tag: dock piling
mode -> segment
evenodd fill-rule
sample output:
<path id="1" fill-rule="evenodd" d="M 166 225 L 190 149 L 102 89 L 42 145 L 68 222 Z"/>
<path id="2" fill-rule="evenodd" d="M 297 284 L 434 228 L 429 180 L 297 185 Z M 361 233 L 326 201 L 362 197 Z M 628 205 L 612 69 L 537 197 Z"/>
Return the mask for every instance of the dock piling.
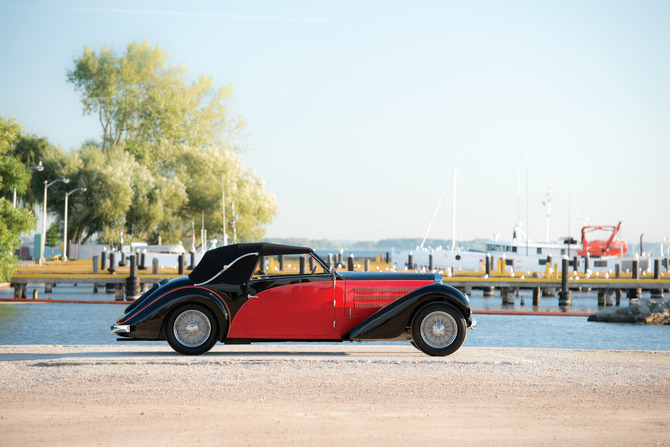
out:
<path id="1" fill-rule="evenodd" d="M 110 252 L 109 255 L 109 259 L 110 265 L 108 270 L 110 274 L 114 274 L 116 273 L 115 264 L 115 254 L 114 252 Z"/>
<path id="2" fill-rule="evenodd" d="M 568 280 L 569 272 L 568 263 L 568 259 L 562 259 L 562 289 L 559 295 L 559 306 L 571 306 L 571 293 L 568 287 Z"/>
<path id="3" fill-rule="evenodd" d="M 354 257 L 352 253 L 347 259 L 347 270 L 350 271 L 354 271 Z"/>
<path id="4" fill-rule="evenodd" d="M 101 257 L 101 265 L 100 269 L 103 271 L 107 269 L 106 262 L 107 260 L 106 255 L 106 251 L 103 251 Z"/>
<path id="5" fill-rule="evenodd" d="M 533 306 L 539 306 L 540 304 L 540 287 L 533 287 Z"/>
<path id="6" fill-rule="evenodd" d="M 364 270 L 367 272 L 371 271 L 370 270 L 370 260 L 368 259 L 366 259 L 364 265 Z"/>
<path id="7" fill-rule="evenodd" d="M 92 260 L 93 274 L 97 274 L 99 273 L 99 269 L 98 256 L 93 256 Z"/>
<path id="8" fill-rule="evenodd" d="M 126 300 L 133 300 L 137 299 L 140 295 L 140 280 L 137 274 L 136 262 L 136 258 L 133 254 L 129 256 L 130 270 L 130 276 L 126 280 Z"/>
<path id="9" fill-rule="evenodd" d="M 303 275 L 306 273 L 306 261 L 304 256 L 301 256 L 299 259 L 299 272 L 302 276 Z"/>
<path id="10" fill-rule="evenodd" d="M 153 258 L 152 263 L 152 274 L 156 275 L 158 274 L 159 266 L 159 259 L 157 258 Z"/>
<path id="11" fill-rule="evenodd" d="M 183 253 L 178 256 L 178 274 L 180 275 L 184 275 L 184 265 L 185 261 Z"/>

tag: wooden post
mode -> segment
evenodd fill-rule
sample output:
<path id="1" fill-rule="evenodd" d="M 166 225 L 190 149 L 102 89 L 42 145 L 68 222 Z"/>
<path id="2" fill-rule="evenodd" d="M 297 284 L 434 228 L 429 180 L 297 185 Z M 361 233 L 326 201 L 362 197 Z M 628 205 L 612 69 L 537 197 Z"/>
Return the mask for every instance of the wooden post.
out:
<path id="1" fill-rule="evenodd" d="M 613 304 L 613 300 L 612 298 L 614 294 L 614 290 L 610 289 L 606 289 L 606 300 L 605 305 L 608 306 L 612 306 Z"/>
<path id="2" fill-rule="evenodd" d="M 33 299 L 38 299 L 38 289 L 36 288 L 34 288 L 33 293 Z"/>
<path id="3" fill-rule="evenodd" d="M 137 277 L 136 259 L 134 255 L 129 255 L 130 271 L 130 276 L 126 280 L 126 300 L 133 300 L 137 299 L 140 295 L 140 280 L 138 276 Z"/>
<path id="4" fill-rule="evenodd" d="M 354 271 L 354 258 L 352 253 L 348 258 L 347 265 L 347 270 L 350 271 Z"/>
<path id="5" fill-rule="evenodd" d="M 654 279 L 656 280 L 660 280 L 661 276 L 660 267 L 660 263 L 661 265 L 660 259 L 655 259 L 654 262 Z M 660 299 L 664 298 L 663 289 L 657 288 L 652 288 L 654 289 L 650 289 L 651 297 L 652 298 Z"/>
<path id="6" fill-rule="evenodd" d="M 370 260 L 368 259 L 365 260 L 365 265 L 364 270 L 367 272 L 371 271 L 370 270 Z"/>
<path id="7" fill-rule="evenodd" d="M 302 275 L 306 274 L 306 261 L 304 256 L 301 256 L 299 259 L 299 273 Z"/>
<path id="8" fill-rule="evenodd" d="M 621 289 L 615 289 L 616 302 L 616 306 L 620 306 L 620 302 L 622 295 L 622 293 Z"/>
<path id="9" fill-rule="evenodd" d="M 152 263 L 152 274 L 156 275 L 158 274 L 159 266 L 159 259 L 157 258 L 153 258 Z"/>
<path id="10" fill-rule="evenodd" d="M 562 288 L 561 292 L 559 296 L 559 306 L 567 306 L 571 305 L 571 293 L 568 287 L 568 277 L 569 275 L 568 260 L 563 258 L 562 263 Z"/>
<path id="11" fill-rule="evenodd" d="M 140 255 L 139 267 L 137 268 L 140 270 L 145 270 L 147 269 L 146 264 L 146 250 L 144 250 Z"/>
<path id="12" fill-rule="evenodd" d="M 45 283 L 44 286 L 45 294 L 48 293 L 52 293 L 52 284 L 48 283 Z"/>
<path id="13" fill-rule="evenodd" d="M 13 283 L 12 285 L 14 288 L 14 299 L 20 299 L 21 297 L 21 284 L 17 283 Z"/>
<path id="14" fill-rule="evenodd" d="M 413 256 L 412 252 L 409 252 L 408 259 L 408 266 L 406 267 L 410 270 L 413 269 Z"/>
<path id="15" fill-rule="evenodd" d="M 313 257 L 311 256 L 308 257 L 309 263 L 309 271 L 312 272 L 314 271 L 315 263 L 315 261 Z"/>
<path id="16" fill-rule="evenodd" d="M 98 285 L 99 284 L 95 283 L 93 285 L 93 293 L 96 294 L 98 293 Z"/>
<path id="17" fill-rule="evenodd" d="M 100 269 L 103 271 L 107 269 L 106 263 L 107 259 L 107 255 L 105 251 L 103 251 L 101 257 L 101 265 Z"/>
<path id="18" fill-rule="evenodd" d="M 486 263 L 485 266 L 486 274 L 489 278 L 491 275 L 491 267 L 492 259 L 490 254 L 488 253 L 487 252 L 485 263 Z"/>
<path id="19" fill-rule="evenodd" d="M 328 253 L 328 265 L 332 267 L 334 266 L 333 260 L 333 256 L 332 253 Z"/>
<path id="20" fill-rule="evenodd" d="M 99 273 L 98 266 L 99 268 L 98 260 L 98 256 L 93 256 L 92 262 L 93 270 L 93 274 L 97 274 Z"/>
<path id="21" fill-rule="evenodd" d="M 620 264 L 616 264 L 615 267 L 615 277 L 616 279 L 620 279 L 621 266 Z"/>
<path id="22" fill-rule="evenodd" d="M 179 255 L 178 256 L 178 274 L 180 275 L 184 275 L 184 256 L 185 255 L 181 254 Z"/>
<path id="23" fill-rule="evenodd" d="M 119 283 L 117 283 L 115 289 L 115 301 L 123 301 L 124 299 L 124 295 L 123 284 Z"/>
<path id="24" fill-rule="evenodd" d="M 195 267 L 195 251 L 191 250 L 190 253 L 190 264 L 188 268 L 189 270 L 193 270 Z"/>
<path id="25" fill-rule="evenodd" d="M 110 274 L 114 274 L 116 273 L 115 264 L 115 253 L 110 251 L 109 256 L 110 265 L 108 270 Z"/>
<path id="26" fill-rule="evenodd" d="M 627 296 L 630 300 L 639 299 L 641 296 L 641 288 L 627 288 Z M 639 279 L 639 260 L 632 260 L 632 268 L 633 272 L 632 277 L 633 280 Z"/>
<path id="27" fill-rule="evenodd" d="M 487 298 L 495 296 L 494 295 L 494 287 L 490 286 L 487 286 L 483 287 L 483 296 Z"/>
<path id="28" fill-rule="evenodd" d="M 385 261 L 386 264 L 390 263 L 390 256 L 389 252 L 386 252 Z"/>
<path id="29" fill-rule="evenodd" d="M 598 306 L 603 306 L 605 305 L 606 289 L 598 289 Z"/>
<path id="30" fill-rule="evenodd" d="M 533 306 L 539 306 L 540 304 L 540 287 L 533 287 Z"/>
<path id="31" fill-rule="evenodd" d="M 514 296 L 513 294 L 509 295 L 509 287 L 502 287 L 501 290 L 502 303 L 503 305 L 510 304 L 514 305 Z"/>
<path id="32" fill-rule="evenodd" d="M 21 293 L 21 297 L 22 299 L 26 299 L 27 297 L 27 284 L 22 284 Z"/>
<path id="33" fill-rule="evenodd" d="M 278 257 L 279 271 L 283 271 L 284 269 L 284 256 L 280 254 Z"/>
<path id="34" fill-rule="evenodd" d="M 429 256 L 429 271 L 431 271 L 431 273 L 434 269 L 434 257 L 433 253 L 430 253 Z"/>
<path id="35" fill-rule="evenodd" d="M 588 273 L 587 272 L 590 268 L 590 254 L 591 253 L 587 252 L 585 259 L 584 273 Z"/>
<path id="36" fill-rule="evenodd" d="M 573 259 L 573 271 L 576 272 L 578 271 L 579 265 L 579 260 L 578 256 L 574 256 Z"/>

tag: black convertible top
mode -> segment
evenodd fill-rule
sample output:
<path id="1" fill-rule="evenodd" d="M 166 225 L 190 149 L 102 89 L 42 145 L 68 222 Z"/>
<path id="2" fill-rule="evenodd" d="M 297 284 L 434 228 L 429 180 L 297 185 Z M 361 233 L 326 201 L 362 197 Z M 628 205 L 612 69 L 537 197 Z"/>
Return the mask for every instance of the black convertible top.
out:
<path id="1" fill-rule="evenodd" d="M 194 270 L 188 275 L 190 280 L 197 284 L 208 281 L 220 272 L 227 264 L 232 266 L 213 281 L 213 283 L 224 283 L 240 285 L 247 281 L 251 276 L 253 270 L 257 263 L 259 256 L 306 254 L 312 253 L 313 249 L 306 247 L 302 247 L 265 243 L 247 243 L 230 245 L 207 251 Z M 243 255 L 257 253 L 240 259 L 232 265 L 230 264 Z"/>

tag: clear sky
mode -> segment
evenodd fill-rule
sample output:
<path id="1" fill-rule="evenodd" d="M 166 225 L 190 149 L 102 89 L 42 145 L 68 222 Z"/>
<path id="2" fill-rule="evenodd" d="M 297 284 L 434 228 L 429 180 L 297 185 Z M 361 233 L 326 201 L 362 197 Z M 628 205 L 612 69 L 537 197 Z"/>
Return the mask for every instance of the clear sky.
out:
<path id="1" fill-rule="evenodd" d="M 368 240 L 396 237 L 423 237 L 444 189 L 448 188 L 429 237 L 451 238 L 452 172 L 457 167 L 457 239 L 488 238 L 498 231 L 508 240 L 519 214 L 533 240 L 545 240 L 546 212 L 542 202 L 552 181 L 553 195 L 550 239 L 568 235 L 569 202 L 574 237 L 587 216 L 590 225 L 614 225 L 622 219 L 622 236 L 635 243 L 643 232 L 648 242 L 670 237 L 670 162 L 670 1 L 465 2 L 314 1 L 192 2 L 148 1 L 0 1 L 0 114 L 15 116 L 28 130 L 68 149 L 102 133 L 95 117 L 83 117 L 79 94 L 66 81 L 66 72 L 88 44 L 97 52 L 106 42 L 120 55 L 132 39 L 162 45 L 172 56 L 169 62 L 188 66 L 190 76 L 212 75 L 217 86 L 233 84 L 235 110 L 247 121 L 250 150 L 243 154 L 246 164 L 262 176 L 279 204 L 279 214 L 267 230 L 267 236 Z M 526 221 L 526 183 L 530 206 Z"/>

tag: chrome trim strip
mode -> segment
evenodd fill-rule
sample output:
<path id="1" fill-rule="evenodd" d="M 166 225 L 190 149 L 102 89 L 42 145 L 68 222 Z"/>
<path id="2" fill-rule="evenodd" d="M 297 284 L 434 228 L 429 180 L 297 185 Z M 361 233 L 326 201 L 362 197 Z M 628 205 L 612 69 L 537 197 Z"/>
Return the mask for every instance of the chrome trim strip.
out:
<path id="1" fill-rule="evenodd" d="M 126 333 L 130 333 L 130 325 L 120 325 L 116 324 L 112 326 L 111 327 L 110 332 L 115 333 L 113 334 Z"/>
<path id="2" fill-rule="evenodd" d="M 248 253 L 241 256 L 237 258 L 229 264 L 224 266 L 222 270 L 214 276 L 205 282 L 194 284 L 195 286 L 199 286 L 207 284 L 212 281 L 228 269 L 238 261 L 243 258 L 249 256 L 257 256 L 259 255 L 258 251 L 253 253 Z"/>

